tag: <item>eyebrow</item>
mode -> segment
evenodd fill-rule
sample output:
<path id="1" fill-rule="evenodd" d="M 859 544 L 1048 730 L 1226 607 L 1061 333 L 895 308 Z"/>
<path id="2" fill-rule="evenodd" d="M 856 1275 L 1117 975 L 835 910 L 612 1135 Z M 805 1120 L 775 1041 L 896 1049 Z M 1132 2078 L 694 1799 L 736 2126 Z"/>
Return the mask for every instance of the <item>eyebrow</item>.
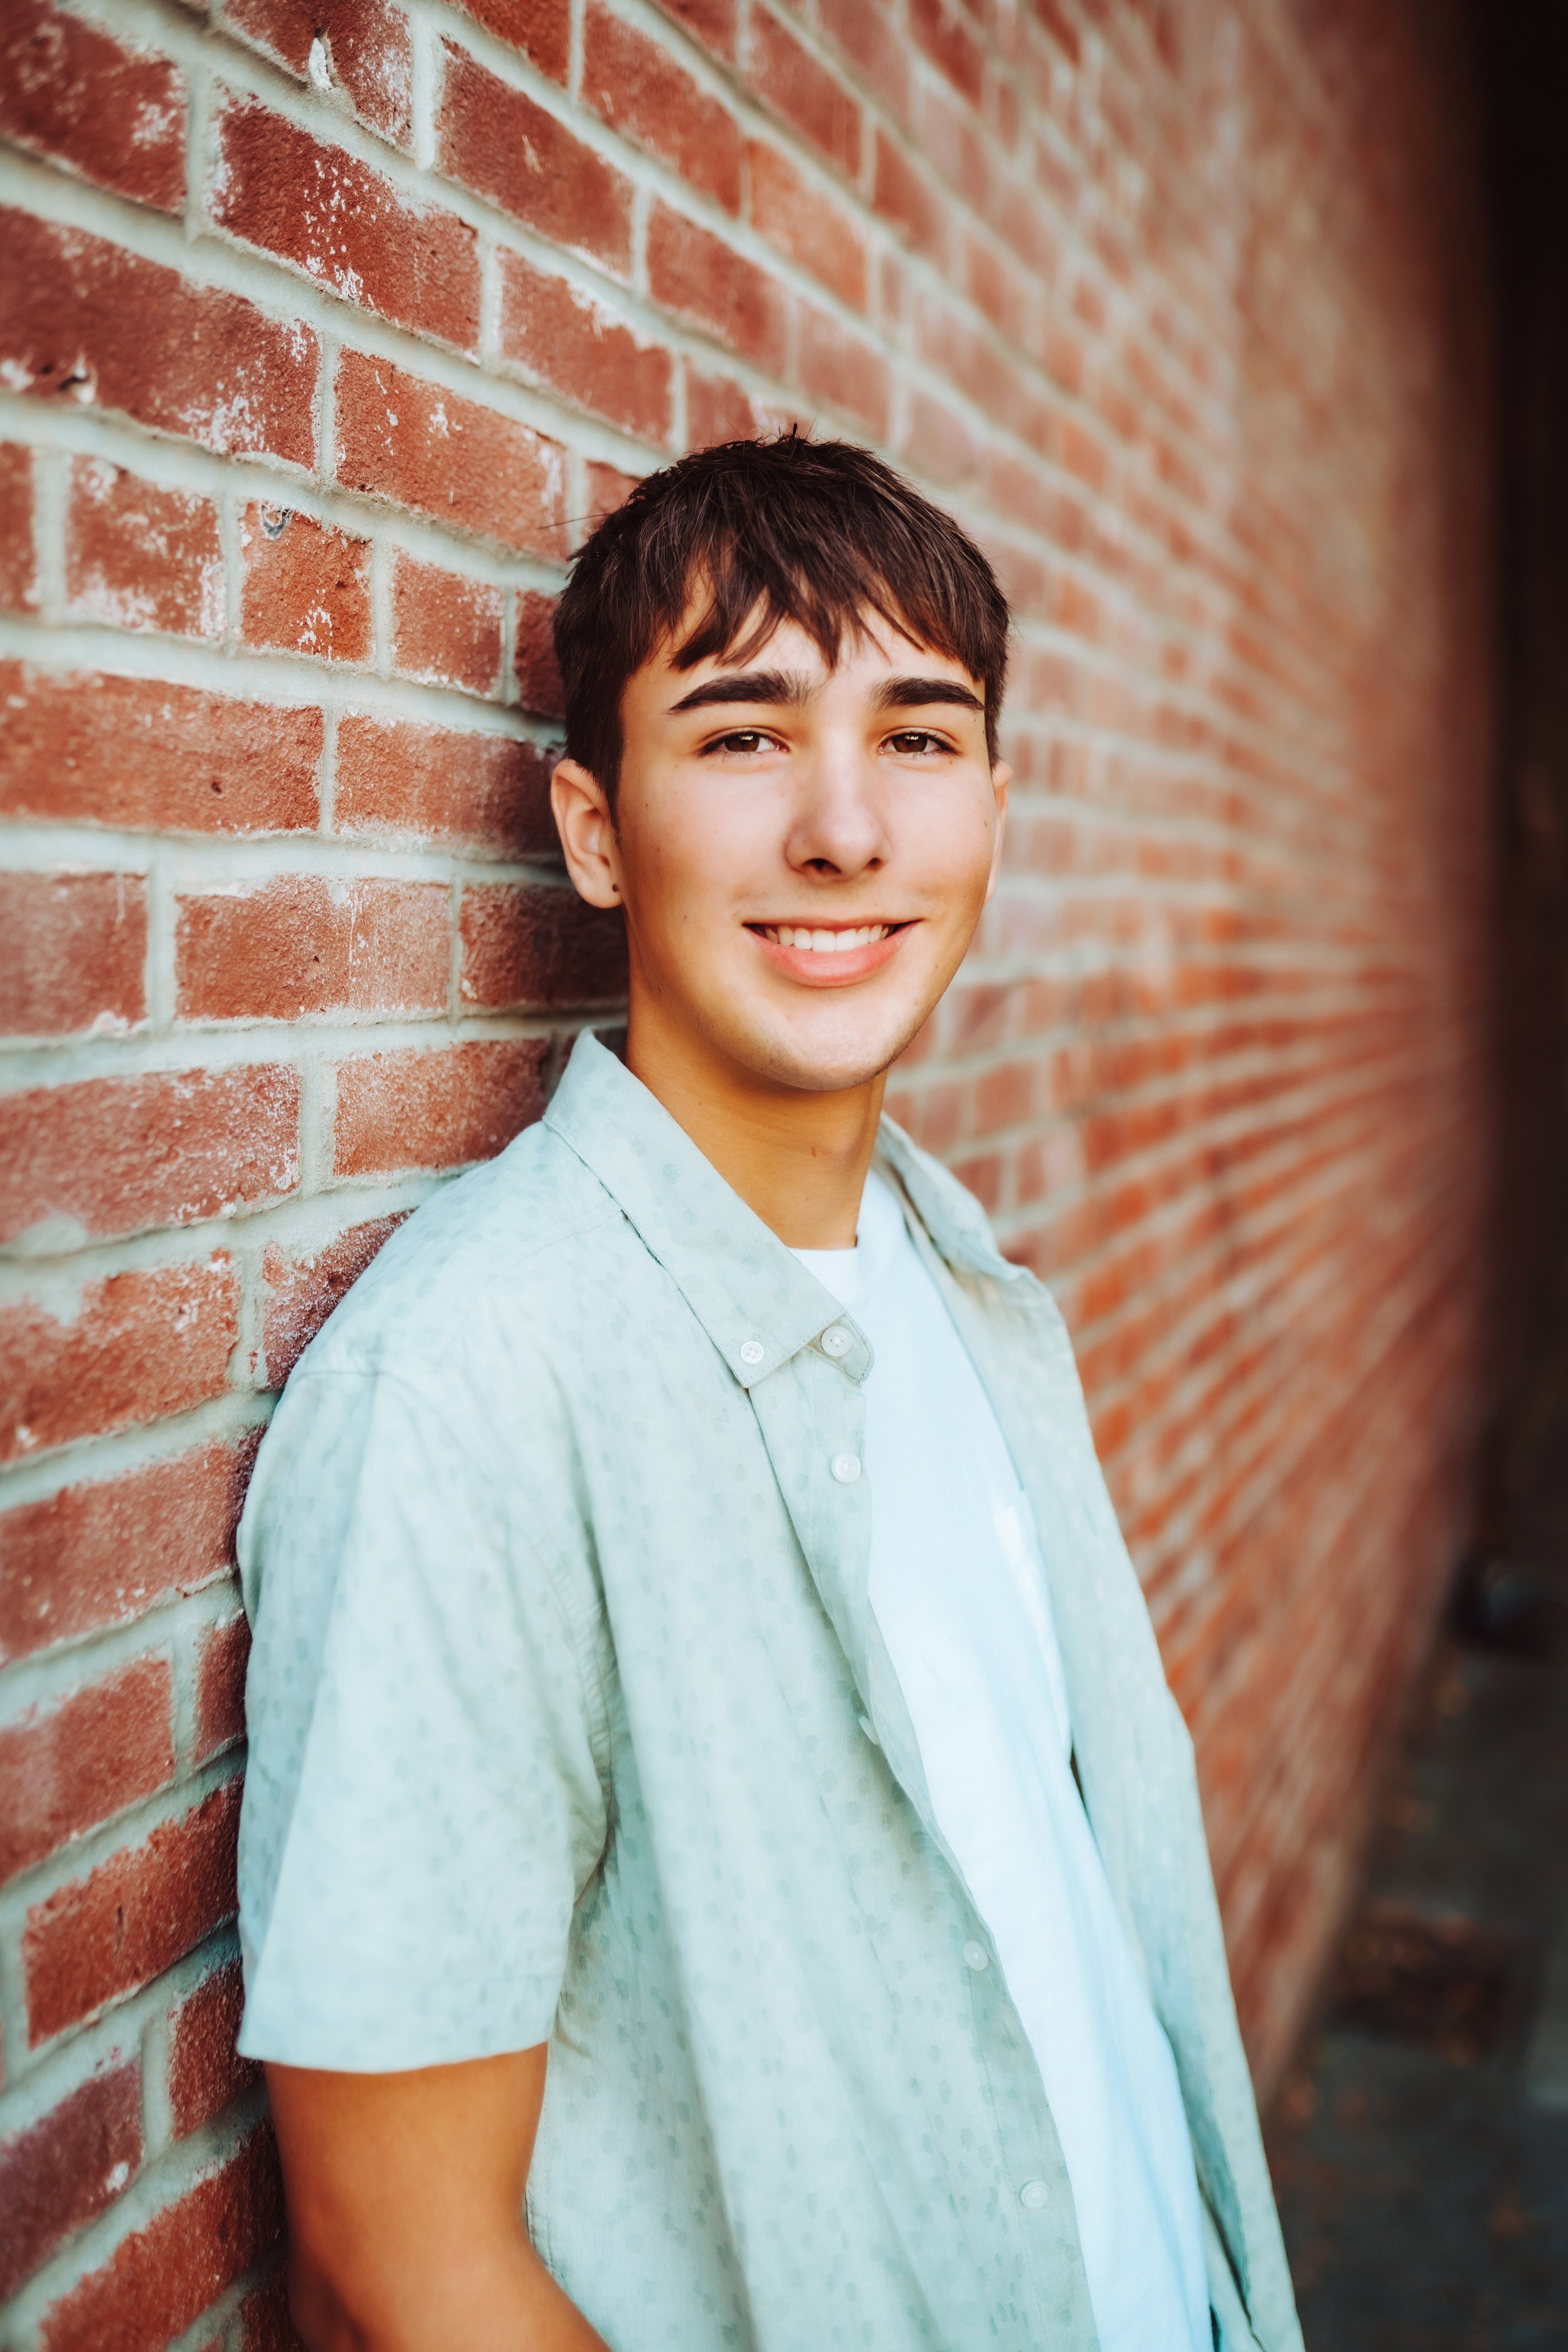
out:
<path id="1" fill-rule="evenodd" d="M 775 670 L 756 670 L 710 677 L 671 706 L 671 715 L 722 705 L 763 705 L 805 708 L 817 689 L 815 682 L 804 675 Z M 879 709 L 904 709 L 944 705 L 984 712 L 984 700 L 962 682 L 946 677 L 910 675 L 882 680 L 872 698 Z"/>

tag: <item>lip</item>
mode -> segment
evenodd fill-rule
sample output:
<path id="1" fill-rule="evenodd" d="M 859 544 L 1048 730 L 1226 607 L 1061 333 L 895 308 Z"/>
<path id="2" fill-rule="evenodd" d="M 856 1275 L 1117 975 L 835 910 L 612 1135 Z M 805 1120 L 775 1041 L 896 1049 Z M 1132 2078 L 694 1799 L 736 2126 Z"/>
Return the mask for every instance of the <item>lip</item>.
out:
<path id="1" fill-rule="evenodd" d="M 881 940 L 856 949 L 826 952 L 784 946 L 765 937 L 763 925 L 746 924 L 746 929 L 767 961 L 780 973 L 799 983 L 818 988 L 840 987 L 861 980 L 882 969 L 896 954 L 901 942 L 916 926 L 913 919 L 905 919 L 889 930 Z M 860 923 L 815 923 L 809 928 L 838 931 L 865 928 L 873 919 L 866 919 Z M 790 927 L 785 918 L 767 928 Z"/>

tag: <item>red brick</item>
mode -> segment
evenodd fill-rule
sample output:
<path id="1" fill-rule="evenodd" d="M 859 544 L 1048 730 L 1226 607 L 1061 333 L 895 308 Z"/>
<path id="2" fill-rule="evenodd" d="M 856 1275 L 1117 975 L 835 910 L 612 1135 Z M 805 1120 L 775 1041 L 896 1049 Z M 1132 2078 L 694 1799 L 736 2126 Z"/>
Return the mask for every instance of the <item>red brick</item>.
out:
<path id="1" fill-rule="evenodd" d="M 113 1478 L 65 1488 L 51 1496 L 0 1512 L 0 1656 L 7 1660 L 138 1616 L 165 1596 L 199 1590 L 233 1562 L 236 1527 L 255 1445 L 217 1443 Z"/>
<path id="2" fill-rule="evenodd" d="M 804 303 L 800 306 L 796 368 L 799 383 L 814 402 L 822 401 L 849 415 L 875 438 L 884 440 L 888 430 L 891 393 L 890 371 L 885 356 L 865 339 L 842 327 L 836 319 Z"/>
<path id="3" fill-rule="evenodd" d="M 225 625 L 224 562 L 216 509 L 205 497 L 154 485 L 99 458 L 72 460 L 65 547 L 67 597 L 75 613 L 116 627 L 153 630 L 213 639 L 222 636 Z"/>
<path id="4" fill-rule="evenodd" d="M 114 1854 L 84 1878 L 68 1884 L 30 1909 L 21 1940 L 31 2047 L 37 2045 L 162 1974 L 233 1915 L 240 1783 L 236 1778 L 216 1790 L 190 1811 L 158 1827 L 140 1844 Z"/>
<path id="5" fill-rule="evenodd" d="M 299 1076 L 290 1066 L 240 1066 L 225 1070 L 163 1072 L 28 1090 L 0 1097 L 0 1240 L 9 1241 L 53 1218 L 89 1239 L 200 1221 L 292 1192 L 298 1181 Z"/>
<path id="6" fill-rule="evenodd" d="M 915 248 L 940 262 L 945 258 L 947 241 L 946 209 L 938 185 L 893 142 L 879 131 L 876 138 L 873 203 L 878 213 L 902 232 Z"/>
<path id="7" fill-rule="evenodd" d="M 559 719 L 564 714 L 564 696 L 553 640 L 554 599 L 532 590 L 520 593 L 516 634 L 515 665 L 522 708 L 539 717 Z"/>
<path id="8" fill-rule="evenodd" d="M 210 218 L 237 237 L 291 263 L 342 299 L 468 352 L 476 349 L 479 331 L 479 273 L 477 233 L 444 207 L 405 204 L 388 180 L 341 148 L 324 145 L 256 100 L 226 104 L 216 121 L 215 162 L 206 194 Z"/>
<path id="9" fill-rule="evenodd" d="M 543 73 L 560 83 L 565 82 L 570 57 L 570 0 L 455 0 L 458 6 L 496 37 L 516 48 Z"/>
<path id="10" fill-rule="evenodd" d="M 395 666 L 400 674 L 489 696 L 498 691 L 501 670 L 503 593 L 499 587 L 427 564 L 400 550 L 395 552 L 392 583 Z"/>
<path id="11" fill-rule="evenodd" d="M 76 1315 L 62 1319 L 37 1302 L 23 1297 L 0 1309 L 0 1460 L 11 1460 L 88 1435 L 101 1434 L 181 1412 L 225 1391 L 229 1357 L 237 1339 L 238 1280 L 231 1261 L 221 1255 L 206 1262 L 126 1271 L 85 1285 Z"/>
<path id="12" fill-rule="evenodd" d="M 674 359 L 666 348 L 646 343 L 607 308 L 559 277 L 538 270 L 521 256 L 503 251 L 500 257 L 501 353 L 506 367 L 645 439 L 662 444 L 670 437 Z"/>
<path id="13" fill-rule="evenodd" d="M 908 0 L 910 30 L 916 44 L 972 105 L 978 105 L 983 90 L 984 59 L 978 44 L 947 0 Z"/>
<path id="14" fill-rule="evenodd" d="M 737 26 L 737 0 L 659 0 L 663 13 L 679 23 L 699 41 L 726 61 L 734 60 Z"/>
<path id="15" fill-rule="evenodd" d="M 397 1215 L 370 1221 L 350 1227 L 309 1257 L 292 1256 L 276 1244 L 268 1244 L 262 1263 L 266 1293 L 260 1374 L 268 1387 L 281 1388 L 302 1352 L 403 1220 Z"/>
<path id="16" fill-rule="evenodd" d="M 650 290 L 656 301 L 710 331 L 727 349 L 769 373 L 781 371 L 785 349 L 786 320 L 784 296 L 775 280 L 708 231 L 656 201 L 648 232 L 648 268 Z"/>
<path id="17" fill-rule="evenodd" d="M 314 408 L 319 355 L 315 336 L 300 322 L 275 322 L 237 294 L 187 284 L 179 274 L 100 238 L 0 208 L 0 364 L 13 391 L 122 412 L 138 423 L 231 454 L 268 454 L 309 468 L 315 459 Z"/>
<path id="18" fill-rule="evenodd" d="M 384 363 L 346 351 L 340 361 L 336 391 L 336 474 L 345 487 L 382 497 L 515 549 L 561 553 L 564 518 L 564 454 L 558 444 L 497 413 Z"/>
<path id="19" fill-rule="evenodd" d="M 586 488 L 585 513 L 583 519 L 584 539 L 600 520 L 624 505 L 637 486 L 640 478 L 605 463 L 590 459 L 585 462 L 584 470 Z"/>
<path id="20" fill-rule="evenodd" d="M 177 1010 L 182 1019 L 296 1019 L 326 1012 L 437 1012 L 446 1009 L 448 960 L 448 893 L 447 884 L 360 877 L 331 881 L 310 876 L 280 876 L 257 885 L 183 897 L 178 900 L 175 943 Z"/>
<path id="21" fill-rule="evenodd" d="M 38 2340 L 44 2352 L 158 2352 L 184 2332 L 224 2292 L 260 2261 L 276 2244 L 284 2228 L 281 2182 L 270 2126 L 263 2125 L 222 2169 L 207 2177 L 121 2243 L 104 2265 L 89 2273 L 45 2315 Z"/>
<path id="22" fill-rule="evenodd" d="M 261 2078 L 258 2063 L 238 2056 L 236 2047 L 245 2000 L 240 1962 L 233 1960 L 213 1971 L 195 1990 L 167 2012 L 170 2031 L 168 2089 L 174 2137 L 183 2137 L 210 2120 Z"/>
<path id="23" fill-rule="evenodd" d="M 325 45 L 332 83 L 346 93 L 358 118 L 389 142 L 406 149 L 412 140 L 412 52 L 406 16 L 388 0 L 226 0 L 225 23 L 281 64 L 300 80 L 307 79 L 311 44 L 319 35 Z"/>
<path id="24" fill-rule="evenodd" d="M 17 871 L 0 876 L 0 1035 L 59 1035 L 74 1031 L 120 1033 L 141 1023 L 145 1014 L 144 978 L 147 936 L 145 885 L 140 877 L 119 875 L 57 875 Z"/>
<path id="25" fill-rule="evenodd" d="M 462 956 L 460 986 L 463 1002 L 490 1011 L 520 1006 L 554 1007 L 599 1005 L 621 1001 L 626 989 L 626 955 L 624 923 L 618 911 L 592 909 L 565 885 L 495 884 L 470 887 L 463 894 L 460 924 Z"/>
<path id="26" fill-rule="evenodd" d="M 36 1708 L 0 1732 L 0 1884 L 59 1850 L 71 1840 L 169 1782 L 174 1773 L 171 1670 L 165 1658 L 149 1655 L 48 1706 Z"/>
<path id="27" fill-rule="evenodd" d="M 237 2352 L 307 2352 L 307 2347 L 294 2326 L 289 2306 L 286 2273 L 280 2267 L 245 2295 L 240 2305 Z"/>
<path id="28" fill-rule="evenodd" d="M 698 449 L 737 439 L 754 437 L 764 426 L 752 396 L 731 380 L 702 377 L 689 366 L 687 373 L 687 422 L 689 447 Z"/>
<path id="29" fill-rule="evenodd" d="M 203 1765 L 222 1749 L 244 1738 L 246 1673 L 250 1646 L 250 1627 L 242 1611 L 212 1629 L 203 1638 L 197 1664 L 197 1720 L 193 1761 Z"/>
<path id="30" fill-rule="evenodd" d="M 780 150 L 760 142 L 751 148 L 751 216 L 757 228 L 779 252 L 800 265 L 853 310 L 865 310 L 868 288 L 865 238 L 853 214 L 823 194 Z"/>
<path id="31" fill-rule="evenodd" d="M 99 2071 L 66 2095 L 37 2123 L 0 2144 L 0 2298 L 9 2298 L 71 2234 L 108 2209 L 140 2168 L 142 2158 L 140 2070 L 133 2062 Z"/>
<path id="32" fill-rule="evenodd" d="M 751 21 L 751 79 L 765 100 L 819 150 L 832 165 L 851 179 L 858 173 L 861 149 L 860 104 L 834 74 L 818 62 L 785 26 L 766 8 L 754 5 Z"/>
<path id="33" fill-rule="evenodd" d="M 907 122 L 910 111 L 910 48 L 900 27 L 890 21 L 888 12 L 874 0 L 818 0 L 818 20 L 824 32 L 850 60 L 880 105 L 900 124 Z"/>
<path id="34" fill-rule="evenodd" d="M 527 95 L 491 75 L 466 52 L 443 43 L 444 78 L 437 129 L 440 170 L 552 242 L 591 256 L 623 276 L 630 272 L 632 184 Z"/>
<path id="35" fill-rule="evenodd" d="M 0 703 L 7 722 L 0 733 L 0 813 L 16 819 L 100 824 L 121 828 L 202 834 L 313 829 L 319 815 L 318 778 L 324 729 L 319 709 L 247 702 L 162 681 L 36 671 L 19 661 L 0 661 Z"/>
<path id="36" fill-rule="evenodd" d="M 606 121 L 671 166 L 687 185 L 733 214 L 740 207 L 742 138 L 732 114 L 694 82 L 666 47 L 620 18 L 598 0 L 591 0 L 585 20 L 583 97 Z"/>
<path id="37" fill-rule="evenodd" d="M 0 443 L 0 611 L 20 613 L 36 607 L 38 593 L 34 541 L 34 495 L 32 450 L 22 445 Z"/>
<path id="38" fill-rule="evenodd" d="M 342 1064 L 338 1074 L 334 1173 L 346 1176 L 387 1173 L 408 1168 L 447 1168 L 489 1159 L 541 1114 L 544 1107 L 543 1069 L 548 1048 L 546 1040 L 463 1043 L 426 1052 L 416 1049 L 370 1055 Z"/>
<path id="39" fill-rule="evenodd" d="M 534 745 L 510 736 L 451 730 L 423 722 L 350 713 L 339 720 L 335 823 L 340 833 L 457 844 L 507 857 L 559 849 L 548 798 L 548 764 Z"/>
<path id="40" fill-rule="evenodd" d="M 288 508 L 259 503 L 246 508 L 241 525 L 241 632 L 246 645 L 358 663 L 368 661 L 374 646 L 370 587 L 370 542 Z"/>
<path id="41" fill-rule="evenodd" d="M 182 210 L 184 195 L 185 80 L 174 64 L 141 44 L 123 40 L 42 0 L 9 0 L 0 43 L 0 136 L 70 167 L 99 184 L 167 213 Z"/>

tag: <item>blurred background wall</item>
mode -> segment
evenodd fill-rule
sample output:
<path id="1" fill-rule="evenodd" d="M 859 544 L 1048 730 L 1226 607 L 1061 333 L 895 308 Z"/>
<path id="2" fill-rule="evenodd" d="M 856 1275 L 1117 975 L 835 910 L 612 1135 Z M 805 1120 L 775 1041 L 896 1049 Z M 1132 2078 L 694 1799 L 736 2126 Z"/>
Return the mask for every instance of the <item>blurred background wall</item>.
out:
<path id="1" fill-rule="evenodd" d="M 282 2344 L 279 2200 L 258 2086 L 231 2055 L 239 1992 L 230 1913 L 245 1637 L 230 1565 L 233 1521 L 258 1428 L 298 1350 L 402 1213 L 535 1117 L 575 1029 L 616 1019 L 619 944 L 564 888 L 542 799 L 556 709 L 546 619 L 568 551 L 635 477 L 683 448 L 795 418 L 877 444 L 969 523 L 999 565 L 1019 624 L 1005 745 L 1018 772 L 1005 883 L 961 981 L 896 1079 L 894 1110 L 983 1195 L 1007 1246 L 1052 1282 L 1077 1339 L 1103 1454 L 1197 1748 L 1246 2032 L 1267 2089 L 1339 1927 L 1383 1759 L 1472 1512 L 1476 1441 L 1497 1399 L 1485 1332 L 1496 1153 L 1490 315 L 1476 53 L 1443 0 L 11 0 L 0 52 L 0 818 L 4 818 L 0 1267 L 0 2295 L 16 2352 Z"/>

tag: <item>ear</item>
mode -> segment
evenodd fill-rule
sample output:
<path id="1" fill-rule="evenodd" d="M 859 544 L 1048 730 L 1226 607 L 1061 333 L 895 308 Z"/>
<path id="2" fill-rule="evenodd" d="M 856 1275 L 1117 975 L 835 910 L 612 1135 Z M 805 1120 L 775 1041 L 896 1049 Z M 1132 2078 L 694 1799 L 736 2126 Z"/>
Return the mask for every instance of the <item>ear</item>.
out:
<path id="1" fill-rule="evenodd" d="M 1006 762 L 999 761 L 993 765 L 992 774 L 996 813 L 996 824 L 990 870 L 985 893 L 985 903 L 989 903 L 994 893 L 998 881 L 1012 771 Z"/>
<path id="2" fill-rule="evenodd" d="M 591 905 L 606 908 L 622 903 L 622 877 L 618 845 L 607 796 L 600 782 L 581 762 L 563 758 L 553 770 L 551 785 L 552 807 L 569 876 L 579 895 Z"/>

